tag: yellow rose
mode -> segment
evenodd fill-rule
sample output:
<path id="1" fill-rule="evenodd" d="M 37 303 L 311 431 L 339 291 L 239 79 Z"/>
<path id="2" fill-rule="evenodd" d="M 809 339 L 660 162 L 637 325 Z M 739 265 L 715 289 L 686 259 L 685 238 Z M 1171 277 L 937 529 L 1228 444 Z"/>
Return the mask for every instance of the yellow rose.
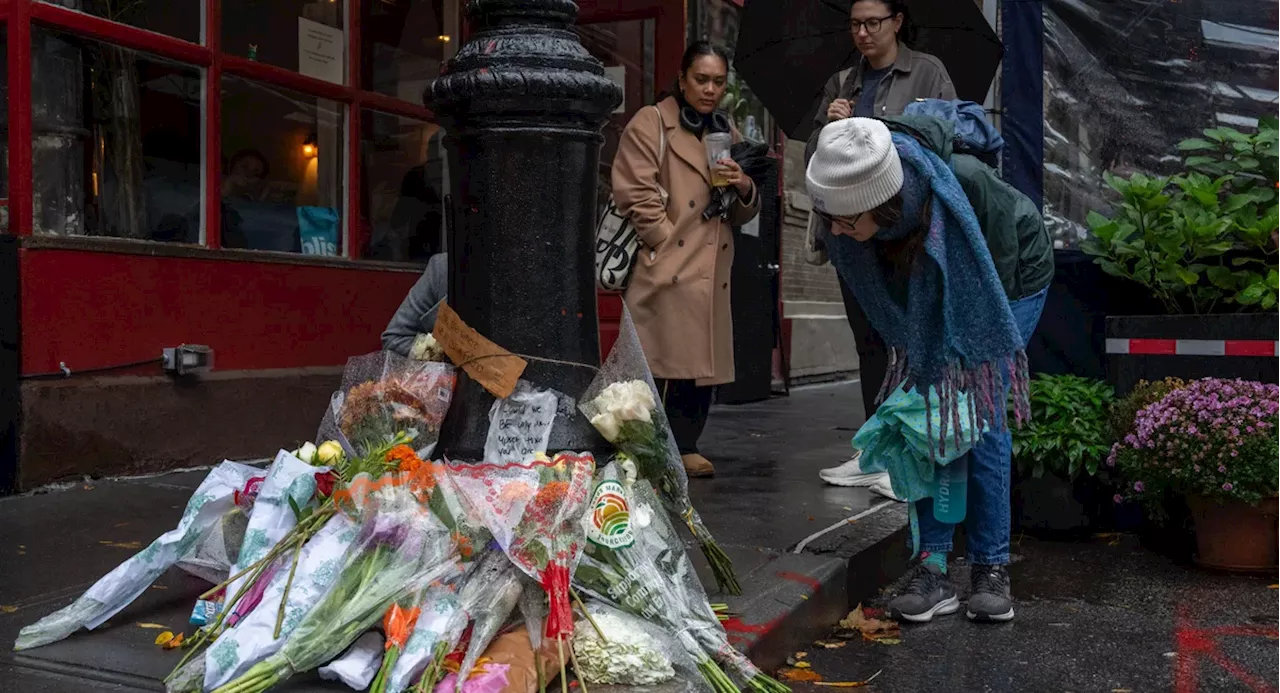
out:
<path id="1" fill-rule="evenodd" d="M 319 463 L 325 465 L 332 465 L 338 462 L 343 458 L 345 454 L 340 444 L 336 441 L 331 440 L 324 443 L 317 448 L 316 458 Z"/>

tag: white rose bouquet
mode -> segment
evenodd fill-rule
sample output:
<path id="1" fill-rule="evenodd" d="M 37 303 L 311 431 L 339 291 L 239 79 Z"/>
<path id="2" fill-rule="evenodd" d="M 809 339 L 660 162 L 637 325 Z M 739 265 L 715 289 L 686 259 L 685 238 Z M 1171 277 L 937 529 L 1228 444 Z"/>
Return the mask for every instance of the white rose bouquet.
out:
<path id="1" fill-rule="evenodd" d="M 649 481 L 661 497 L 665 506 L 684 520 L 710 564 L 718 584 L 725 593 L 736 595 L 741 594 L 741 588 L 734 573 L 731 560 L 719 546 L 692 506 L 687 491 L 687 479 L 663 409 L 659 407 L 653 386 L 645 380 L 637 379 L 611 383 L 581 407 L 595 428 L 610 442 L 635 463 L 639 478 Z"/>

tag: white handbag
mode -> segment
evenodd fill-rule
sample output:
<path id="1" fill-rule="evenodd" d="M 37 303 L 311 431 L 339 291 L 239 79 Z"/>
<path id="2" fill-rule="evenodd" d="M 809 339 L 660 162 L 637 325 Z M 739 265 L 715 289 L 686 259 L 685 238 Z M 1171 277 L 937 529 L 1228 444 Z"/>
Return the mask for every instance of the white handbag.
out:
<path id="1" fill-rule="evenodd" d="M 611 196 L 597 225 L 595 251 L 596 284 L 600 290 L 616 292 L 626 291 L 639 254 L 640 238 L 630 218 L 621 214 Z M 666 139 L 665 128 L 661 113 L 657 106 L 652 107 L 658 112 L 660 140 L 658 163 L 658 176 L 665 160 Z M 662 186 L 659 179 L 658 185 L 663 206 L 667 205 L 669 194 Z"/>

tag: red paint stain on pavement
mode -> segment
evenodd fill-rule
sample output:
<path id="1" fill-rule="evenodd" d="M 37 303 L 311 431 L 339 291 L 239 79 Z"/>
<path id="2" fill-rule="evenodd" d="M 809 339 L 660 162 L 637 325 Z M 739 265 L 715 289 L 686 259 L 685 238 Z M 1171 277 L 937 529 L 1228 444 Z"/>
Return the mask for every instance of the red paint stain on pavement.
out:
<path id="1" fill-rule="evenodd" d="M 1229 673 L 1249 690 L 1258 693 L 1275 693 L 1276 687 L 1245 669 L 1237 662 L 1224 654 L 1218 641 L 1219 637 L 1256 637 L 1277 638 L 1277 628 L 1272 626 L 1260 626 L 1250 625 L 1201 628 L 1193 623 L 1186 607 L 1180 606 L 1177 613 L 1174 634 L 1176 653 L 1174 679 L 1174 693 L 1198 693 L 1198 665 L 1202 659 L 1214 663 Z"/>
<path id="2" fill-rule="evenodd" d="M 821 581 L 811 576 L 799 573 L 785 571 L 776 573 L 777 577 L 790 581 L 803 584 L 809 587 L 815 592 L 819 590 L 822 586 Z"/>

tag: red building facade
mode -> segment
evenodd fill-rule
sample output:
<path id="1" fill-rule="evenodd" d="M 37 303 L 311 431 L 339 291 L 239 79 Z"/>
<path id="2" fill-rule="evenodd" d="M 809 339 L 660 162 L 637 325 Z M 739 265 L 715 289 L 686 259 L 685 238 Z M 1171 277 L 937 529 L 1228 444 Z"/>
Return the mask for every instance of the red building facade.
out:
<path id="1" fill-rule="evenodd" d="M 132 474 L 262 456 L 312 436 L 348 357 L 379 349 L 379 334 L 431 254 L 444 251 L 443 212 L 449 176 L 434 115 L 420 104 L 422 92 L 467 34 L 459 0 L 145 0 L 1 0 L 8 125 L 0 266 L 0 489 L 21 490 L 80 475 Z M 606 163 L 627 118 L 676 77 L 688 20 L 683 0 L 583 0 L 578 30 L 583 42 L 624 86 L 627 100 L 606 131 Z M 212 370 L 194 377 L 169 376 L 160 367 L 163 348 L 201 344 L 213 351 Z M 600 302 L 606 343 L 619 307 L 616 297 Z M 608 167 L 602 167 L 602 194 L 607 194 Z"/>

